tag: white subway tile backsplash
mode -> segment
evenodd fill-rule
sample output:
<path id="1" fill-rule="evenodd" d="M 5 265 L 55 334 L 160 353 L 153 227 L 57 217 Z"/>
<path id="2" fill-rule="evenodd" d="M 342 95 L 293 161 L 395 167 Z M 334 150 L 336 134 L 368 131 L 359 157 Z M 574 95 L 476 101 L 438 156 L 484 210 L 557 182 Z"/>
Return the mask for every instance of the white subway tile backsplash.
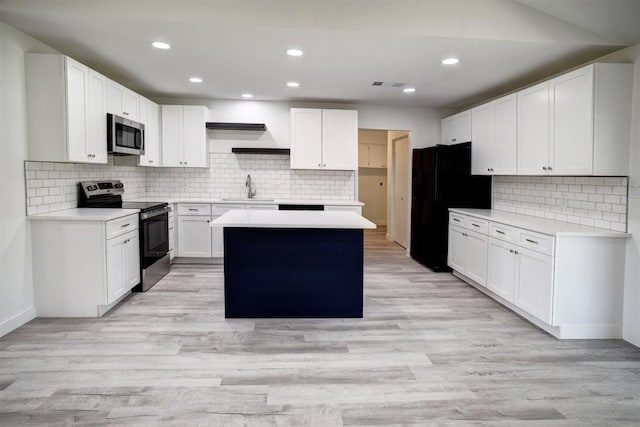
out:
<path id="1" fill-rule="evenodd" d="M 493 181 L 493 209 L 523 214 L 618 231 L 626 231 L 626 226 L 628 177 L 550 177 L 516 176 L 494 176 Z"/>

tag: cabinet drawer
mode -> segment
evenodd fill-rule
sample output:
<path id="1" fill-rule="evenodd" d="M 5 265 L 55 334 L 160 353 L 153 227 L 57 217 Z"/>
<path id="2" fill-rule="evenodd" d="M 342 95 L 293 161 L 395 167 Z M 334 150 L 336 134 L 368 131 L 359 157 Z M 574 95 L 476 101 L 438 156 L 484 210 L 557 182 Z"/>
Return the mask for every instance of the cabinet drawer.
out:
<path id="1" fill-rule="evenodd" d="M 268 210 L 276 210 L 278 209 L 278 205 L 270 204 L 248 204 L 246 206 L 245 204 L 245 209 Z"/>
<path id="2" fill-rule="evenodd" d="M 244 209 L 246 205 L 242 204 L 214 204 L 212 205 L 211 206 L 211 214 L 214 216 L 219 216 L 229 211 L 229 210 L 238 209 Z"/>
<path id="3" fill-rule="evenodd" d="M 455 213 L 450 212 L 449 215 L 449 223 L 452 224 L 456 225 L 460 227 L 466 227 L 466 223 L 467 217 L 463 215 Z"/>
<path id="4" fill-rule="evenodd" d="M 178 204 L 178 215 L 204 216 L 211 216 L 211 204 Z"/>
<path id="5" fill-rule="evenodd" d="M 520 230 L 519 235 L 518 244 L 536 251 L 550 255 L 553 255 L 554 245 L 554 237 L 525 230 Z"/>
<path id="6" fill-rule="evenodd" d="M 517 241 L 518 231 L 512 227 L 497 223 L 491 222 L 489 226 L 489 235 L 498 239 L 513 242 Z"/>
<path id="7" fill-rule="evenodd" d="M 468 217 L 464 220 L 466 220 L 466 228 L 473 231 L 486 235 L 488 232 L 488 221 L 480 219 L 473 217 Z"/>
<path id="8" fill-rule="evenodd" d="M 138 214 L 133 214 L 120 218 L 108 221 L 106 224 L 106 238 L 109 239 L 116 237 L 134 230 L 138 229 L 139 218 Z"/>
<path id="9" fill-rule="evenodd" d="M 325 210 L 328 211 L 351 211 L 361 215 L 362 210 L 361 206 L 347 205 L 325 205 Z"/>

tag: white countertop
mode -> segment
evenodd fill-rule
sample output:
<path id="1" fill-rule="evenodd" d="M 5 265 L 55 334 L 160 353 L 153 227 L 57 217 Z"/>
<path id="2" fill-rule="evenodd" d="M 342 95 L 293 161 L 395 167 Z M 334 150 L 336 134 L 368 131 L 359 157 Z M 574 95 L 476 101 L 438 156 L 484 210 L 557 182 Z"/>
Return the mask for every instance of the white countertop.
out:
<path id="1" fill-rule="evenodd" d="M 472 216 L 491 221 L 513 226 L 554 236 L 571 236 L 594 237 L 618 237 L 625 238 L 631 236 L 631 234 L 614 231 L 554 220 L 496 210 L 486 209 L 450 208 L 449 211 Z"/>
<path id="2" fill-rule="evenodd" d="M 231 200 L 226 200 L 218 198 L 193 198 L 171 197 L 150 197 L 138 198 L 124 201 L 162 202 L 166 202 L 171 204 L 176 203 L 195 203 L 218 204 L 266 204 L 270 205 L 287 204 L 314 205 L 347 206 L 364 206 L 364 203 L 356 200 L 337 200 L 315 199 L 258 199 L 239 198 Z"/>
<path id="3" fill-rule="evenodd" d="M 137 209 L 105 208 L 76 208 L 74 209 L 69 209 L 47 213 L 26 216 L 30 220 L 53 220 L 68 221 L 72 220 L 79 221 L 107 221 L 138 213 L 141 212 Z"/>
<path id="4" fill-rule="evenodd" d="M 211 227 L 239 227 L 262 228 L 316 228 L 339 229 L 376 229 L 375 224 L 354 212 L 344 211 L 289 211 L 267 210 L 245 210 L 233 209 L 211 222 Z"/>

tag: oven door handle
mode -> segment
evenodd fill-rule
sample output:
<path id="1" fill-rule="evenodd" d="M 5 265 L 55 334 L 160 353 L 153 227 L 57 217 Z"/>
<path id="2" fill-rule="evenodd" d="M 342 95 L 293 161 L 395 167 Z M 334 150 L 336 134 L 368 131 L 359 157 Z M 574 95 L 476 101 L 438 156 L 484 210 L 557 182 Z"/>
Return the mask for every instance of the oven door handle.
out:
<path id="1" fill-rule="evenodd" d="M 151 212 L 143 213 L 140 216 L 140 220 L 144 220 L 157 216 L 167 213 L 171 211 L 171 207 L 167 206 L 160 210 L 156 210 Z"/>

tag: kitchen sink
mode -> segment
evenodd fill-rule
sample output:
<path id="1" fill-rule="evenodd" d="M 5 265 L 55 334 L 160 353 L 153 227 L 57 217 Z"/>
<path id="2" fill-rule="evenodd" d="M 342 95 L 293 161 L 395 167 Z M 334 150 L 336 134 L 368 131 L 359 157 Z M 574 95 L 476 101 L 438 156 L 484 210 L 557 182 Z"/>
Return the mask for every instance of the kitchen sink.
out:
<path id="1" fill-rule="evenodd" d="M 244 203 L 249 202 L 274 202 L 274 199 L 253 198 L 252 199 L 244 198 L 224 198 L 220 199 L 223 201 L 232 202 Z"/>

